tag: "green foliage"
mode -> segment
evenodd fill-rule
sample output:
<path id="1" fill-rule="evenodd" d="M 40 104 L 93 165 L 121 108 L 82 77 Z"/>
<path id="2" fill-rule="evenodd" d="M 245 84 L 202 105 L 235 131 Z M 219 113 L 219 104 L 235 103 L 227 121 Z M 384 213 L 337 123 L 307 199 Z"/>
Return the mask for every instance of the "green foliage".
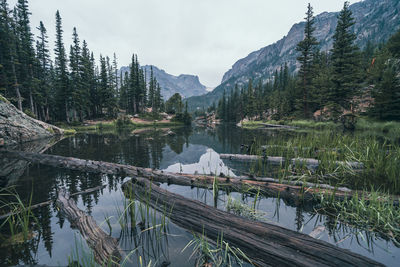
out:
<path id="1" fill-rule="evenodd" d="M 354 33 L 352 33 L 351 28 L 355 22 L 349 7 L 349 2 L 345 2 L 344 6 L 338 17 L 338 22 L 335 33 L 333 37 L 334 40 L 332 52 L 332 78 L 333 86 L 329 94 L 330 117 L 335 121 L 337 121 L 344 110 L 354 110 L 355 103 L 352 100 L 355 95 L 358 95 L 358 90 L 360 86 L 359 79 L 360 81 L 360 54 L 358 48 L 354 43 L 356 37 Z"/>
<path id="2" fill-rule="evenodd" d="M 299 86 L 302 92 L 302 99 L 300 102 L 303 109 L 303 114 L 304 118 L 310 118 L 309 105 L 309 99 L 310 89 L 312 85 L 312 81 L 315 74 L 313 69 L 314 65 L 313 63 L 316 51 L 316 46 L 319 44 L 313 34 L 315 30 L 314 26 L 314 22 L 313 9 L 309 3 L 308 8 L 305 19 L 306 21 L 304 32 L 305 37 L 302 41 L 298 43 L 296 50 L 300 52 L 300 56 L 296 59 L 300 62 L 299 79 Z"/>
<path id="3" fill-rule="evenodd" d="M 168 99 L 165 104 L 165 109 L 168 114 L 172 114 L 181 113 L 183 109 L 183 104 L 181 96 L 179 93 L 176 93 Z"/>

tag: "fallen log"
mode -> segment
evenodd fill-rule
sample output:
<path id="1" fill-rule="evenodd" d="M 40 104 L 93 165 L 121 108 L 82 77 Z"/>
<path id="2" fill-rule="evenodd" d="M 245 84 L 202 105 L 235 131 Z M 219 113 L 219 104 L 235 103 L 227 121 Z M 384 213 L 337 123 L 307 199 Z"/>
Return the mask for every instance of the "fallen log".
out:
<path id="1" fill-rule="evenodd" d="M 121 176 L 138 176 L 150 179 L 157 182 L 196 187 L 208 187 L 216 182 L 221 189 L 241 192 L 253 189 L 253 192 L 260 190 L 263 194 L 274 197 L 279 197 L 287 200 L 291 202 L 306 201 L 314 201 L 318 199 L 318 195 L 323 194 L 333 195 L 338 200 L 343 200 L 352 196 L 353 192 L 343 191 L 337 189 L 333 190 L 327 188 L 309 187 L 302 185 L 293 185 L 267 181 L 258 181 L 253 178 L 247 177 L 225 177 L 201 175 L 170 173 L 151 169 L 119 164 L 104 162 L 52 155 L 32 153 L 16 151 L 0 151 L 5 157 L 14 157 L 27 160 L 36 163 L 62 168 L 98 173 L 111 174 Z"/>
<path id="2" fill-rule="evenodd" d="M 201 233 L 214 240 L 223 235 L 224 239 L 229 245 L 240 248 L 255 266 L 361 266 L 384 266 L 370 259 L 306 235 L 276 225 L 260 222 L 251 221 L 233 214 L 211 207 L 196 200 L 189 199 L 161 188 L 145 178 L 135 178 L 123 184 L 123 188 L 133 192 L 137 198 L 145 200 L 150 199 L 149 205 L 160 212 L 170 209 L 170 219 L 178 225 L 190 231 Z"/>
<path id="3" fill-rule="evenodd" d="M 225 159 L 241 161 L 256 161 L 258 160 L 265 161 L 272 164 L 282 164 L 286 161 L 289 161 L 292 165 L 303 164 L 309 166 L 307 167 L 316 168 L 320 165 L 320 161 L 318 159 L 308 158 L 299 158 L 287 159 L 283 157 L 260 156 L 258 155 L 235 154 L 220 154 L 220 159 Z M 342 166 L 348 166 L 354 169 L 361 169 L 364 167 L 363 163 L 359 162 L 334 161 L 337 166 L 341 165 Z"/>
<path id="4" fill-rule="evenodd" d="M 118 264 L 121 258 L 121 254 L 117 239 L 114 238 L 105 233 L 96 223 L 93 217 L 88 215 L 83 211 L 78 208 L 74 200 L 70 198 L 69 194 L 67 193 L 65 189 L 61 189 L 58 194 L 58 197 L 56 202 L 58 207 L 60 208 L 60 212 L 67 218 L 70 223 L 72 228 L 77 228 L 80 232 L 82 236 L 86 241 L 88 245 L 93 251 L 95 259 L 101 266 L 105 265 L 109 266 L 110 262 L 113 266 Z"/>
<path id="5" fill-rule="evenodd" d="M 81 195 L 91 193 L 102 189 L 106 186 L 105 185 L 101 185 L 96 187 L 87 189 L 82 191 L 71 194 L 69 195 L 72 196 Z M 41 203 L 39 203 L 25 208 L 31 210 L 50 205 L 54 202 L 53 200 L 49 200 Z M 25 210 L 21 210 L 16 212 L 11 212 L 1 215 L 0 216 L 0 220 L 2 220 L 7 218 L 10 216 L 15 215 L 24 211 Z"/>
<path id="6" fill-rule="evenodd" d="M 172 173 L 151 169 L 113 163 L 58 156 L 54 155 L 33 153 L 17 151 L 0 150 L 0 153 L 5 157 L 9 157 L 22 159 L 36 163 L 62 168 L 97 173 L 111 174 L 123 177 L 130 176 L 140 176 L 151 180 L 157 182 L 187 186 L 208 188 L 216 183 L 220 189 L 241 192 L 248 191 L 257 192 L 259 189 L 265 196 L 278 197 L 291 203 L 296 203 L 317 201 L 321 195 L 327 195 L 332 196 L 339 201 L 350 198 L 356 194 L 360 197 L 368 197 L 368 192 L 361 192 L 340 187 L 332 189 L 329 185 L 324 185 L 308 183 L 299 183 L 294 181 L 284 185 L 280 180 L 270 180 L 271 178 L 237 177 L 227 177 L 187 174 Z M 391 197 L 395 205 L 399 205 L 399 199 L 397 195 Z"/>

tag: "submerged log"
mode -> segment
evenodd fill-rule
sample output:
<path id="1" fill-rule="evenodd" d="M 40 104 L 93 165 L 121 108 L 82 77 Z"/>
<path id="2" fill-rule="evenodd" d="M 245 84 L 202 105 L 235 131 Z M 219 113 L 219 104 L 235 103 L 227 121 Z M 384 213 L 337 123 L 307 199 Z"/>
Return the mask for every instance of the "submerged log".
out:
<path id="1" fill-rule="evenodd" d="M 58 195 L 57 201 L 57 205 L 60 209 L 61 213 L 66 216 L 72 227 L 78 229 L 90 248 L 93 249 L 95 260 L 102 265 L 112 263 L 112 265 L 118 265 L 121 258 L 121 253 L 119 248 L 117 239 L 114 238 L 105 233 L 96 223 L 93 217 L 88 215 L 83 211 L 78 208 L 75 202 L 64 189 L 61 189 Z"/>
<path id="2" fill-rule="evenodd" d="M 272 164 L 282 164 L 288 160 L 293 165 L 299 164 L 303 164 L 307 166 L 312 168 L 316 168 L 320 165 L 320 161 L 318 159 L 308 158 L 299 158 L 287 159 L 283 157 L 260 156 L 258 155 L 235 154 L 220 154 L 220 159 L 225 159 L 241 161 L 256 161 L 258 160 L 265 161 Z M 359 162 L 334 161 L 337 166 L 348 166 L 354 169 L 360 169 L 364 168 L 363 163 Z"/>
<path id="3" fill-rule="evenodd" d="M 69 195 L 72 196 L 87 194 L 103 189 L 105 186 L 106 185 L 102 185 L 96 187 L 87 189 L 82 191 L 71 194 Z M 55 201 L 51 200 L 47 200 L 49 201 L 42 202 L 25 208 L 31 210 L 46 206 L 50 205 Z M 1 215 L 0 216 L 0 220 L 2 220 L 7 218 L 10 216 L 15 215 L 24 211 L 25 210 L 21 210 L 17 212 L 12 212 Z"/>
<path id="4" fill-rule="evenodd" d="M 149 204 L 155 209 L 162 212 L 170 209 L 170 219 L 178 225 L 190 231 L 204 234 L 209 238 L 215 240 L 223 234 L 223 239 L 231 245 L 240 248 L 255 266 L 370 266 L 384 266 L 379 263 L 365 257 L 301 233 L 286 229 L 276 225 L 260 222 L 251 221 L 233 214 L 211 207 L 196 200 L 189 199 L 161 188 L 145 178 L 134 178 L 123 185 L 124 189 L 131 189 L 138 198 L 150 200 Z"/>

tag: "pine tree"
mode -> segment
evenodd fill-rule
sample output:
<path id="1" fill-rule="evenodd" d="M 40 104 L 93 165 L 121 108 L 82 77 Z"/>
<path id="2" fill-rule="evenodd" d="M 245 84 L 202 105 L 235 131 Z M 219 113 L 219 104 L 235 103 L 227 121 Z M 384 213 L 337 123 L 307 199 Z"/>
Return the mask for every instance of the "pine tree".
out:
<path id="1" fill-rule="evenodd" d="M 33 75 L 34 71 L 33 69 L 35 62 L 35 52 L 33 46 L 33 35 L 31 32 L 29 17 L 30 13 L 28 9 L 28 0 L 18 0 L 16 7 L 14 11 L 15 19 L 17 42 L 17 51 L 19 71 L 19 80 L 22 85 L 24 93 L 29 99 L 29 104 L 31 112 L 35 114 L 33 95 L 34 93 L 32 89 L 33 87 Z"/>
<path id="2" fill-rule="evenodd" d="M 80 94 L 81 94 L 80 99 L 80 104 L 81 108 L 80 112 L 83 113 L 83 110 L 89 117 L 91 113 L 91 107 L 92 103 L 90 103 L 90 96 L 91 88 L 93 84 L 94 76 L 93 68 L 91 63 L 90 54 L 86 41 L 84 39 L 82 46 L 80 69 L 80 83 L 81 87 Z M 81 114 L 80 119 L 84 116 Z"/>
<path id="3" fill-rule="evenodd" d="M 40 33 L 38 37 L 36 51 L 38 64 L 37 71 L 36 75 L 39 81 L 39 89 L 36 97 L 40 105 L 40 111 L 37 112 L 42 114 L 38 117 L 40 117 L 45 121 L 50 121 L 50 104 L 54 104 L 52 99 L 54 95 L 52 91 L 51 67 L 51 62 L 48 45 L 48 40 L 47 31 L 42 21 L 41 20 L 38 29 Z"/>
<path id="4" fill-rule="evenodd" d="M 358 47 L 354 43 L 356 37 L 354 33 L 352 33 L 351 28 L 355 23 L 350 9 L 349 8 L 349 2 L 345 2 L 344 6 L 338 17 L 338 22 L 335 33 L 333 37 L 334 40 L 332 52 L 332 63 L 333 67 L 332 72 L 332 77 L 333 87 L 329 95 L 330 101 L 331 116 L 336 122 L 344 110 L 349 110 L 354 111 L 355 107 L 352 100 L 354 95 L 358 93 L 359 86 L 360 56 Z"/>
<path id="5" fill-rule="evenodd" d="M 309 3 L 308 5 L 308 9 L 306 13 L 306 22 L 304 32 L 304 39 L 298 43 L 296 50 L 302 54 L 296 59 L 300 62 L 299 79 L 299 86 L 302 91 L 302 98 L 303 114 L 304 118 L 310 118 L 309 101 L 309 97 L 313 75 L 313 62 L 316 48 L 318 44 L 317 40 L 313 35 L 315 30 L 314 26 L 314 22 L 313 9 Z"/>
<path id="6" fill-rule="evenodd" d="M 21 90 L 19 80 L 19 76 L 17 72 L 17 65 L 19 65 L 17 51 L 17 37 L 15 33 L 15 28 L 16 28 L 14 19 L 10 15 L 10 10 L 8 9 L 7 0 L 1 0 L 0 5 L 0 74 L 0 92 L 5 90 L 5 96 L 9 98 L 15 96 L 18 105 L 18 109 L 22 111 L 22 99 Z"/>
<path id="7" fill-rule="evenodd" d="M 74 120 L 77 121 L 77 113 L 79 113 L 80 121 L 83 121 L 83 110 L 84 105 L 82 97 L 83 97 L 82 93 L 81 66 L 81 51 L 79 39 L 75 26 L 73 29 L 73 44 L 70 48 L 70 58 L 69 62 L 70 70 L 70 81 L 69 86 L 70 84 L 71 100 L 71 106 Z"/>
<path id="8" fill-rule="evenodd" d="M 71 95 L 69 91 L 69 87 L 67 67 L 67 61 L 66 54 L 63 41 L 63 37 L 62 22 L 60 14 L 57 9 L 56 16 L 56 39 L 54 51 L 55 53 L 55 75 L 56 83 L 55 81 L 56 93 L 56 97 L 58 113 L 58 119 L 65 120 L 69 123 L 70 121 L 69 115 L 70 103 Z"/>

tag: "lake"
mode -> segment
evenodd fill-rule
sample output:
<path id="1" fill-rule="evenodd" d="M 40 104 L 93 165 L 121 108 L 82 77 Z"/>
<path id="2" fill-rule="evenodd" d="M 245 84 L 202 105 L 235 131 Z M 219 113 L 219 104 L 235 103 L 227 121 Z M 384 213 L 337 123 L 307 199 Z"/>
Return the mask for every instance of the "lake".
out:
<path id="1" fill-rule="evenodd" d="M 282 145 L 304 138 L 312 134 L 308 131 L 274 130 L 254 130 L 242 129 L 232 125 L 222 125 L 215 128 L 192 128 L 152 129 L 129 132 L 99 132 L 79 133 L 61 140 L 43 153 L 146 167 L 179 173 L 220 174 L 227 176 L 237 176 L 249 173 L 271 177 L 280 178 L 282 167 L 254 162 L 236 162 L 220 158 L 220 153 L 259 153 L 261 145 Z M 58 190 L 62 187 L 73 193 L 105 184 L 104 189 L 92 193 L 74 197 L 80 208 L 93 216 L 97 223 L 106 232 L 119 239 L 119 245 L 126 254 L 126 266 L 133 266 L 180 266 L 195 266 L 197 258 L 193 251 L 194 246 L 185 247 L 194 238 L 192 233 L 176 225 L 172 222 L 160 223 L 166 215 L 152 210 L 145 212 L 146 206 L 138 201 L 134 203 L 137 214 L 134 225 L 131 217 L 123 221 L 126 199 L 121 189 L 121 184 L 129 178 L 67 170 L 36 164 L 23 164 L 19 162 L 19 169 L 11 172 L 1 179 L 2 186 L 14 186 L 19 195 L 27 200 L 32 194 L 32 204 L 56 199 Z M 191 199 L 195 199 L 224 210 L 230 210 L 232 202 L 243 206 L 252 207 L 256 198 L 256 213 L 252 214 L 253 219 L 279 225 L 292 230 L 312 235 L 322 240 L 373 259 L 388 266 L 398 266 L 400 259 L 400 247 L 389 239 L 361 225 L 357 226 L 339 220 L 334 216 L 318 213 L 318 205 L 303 203 L 292 203 L 272 196 L 256 195 L 246 192 L 228 192 L 220 191 L 215 202 L 213 188 L 204 189 L 173 185 L 161 184 L 163 188 Z M 86 259 L 89 265 L 93 260 L 85 241 L 81 238 L 78 230 L 72 228 L 70 224 L 59 212 L 54 203 L 34 210 L 35 219 L 30 226 L 32 232 L 28 242 L 9 242 L 10 230 L 7 224 L 1 228 L 0 266 L 8 266 L 26 264 L 35 264 L 57 266 L 65 266 L 77 259 Z M 149 225 L 142 228 L 140 224 L 145 216 Z M 392 193 L 398 192 L 392 185 L 378 182 L 393 189 Z M 337 131 L 334 135 L 355 135 Z M 360 187 L 359 183 L 350 183 L 346 186 Z M 376 137 L 383 142 L 382 137 Z"/>

